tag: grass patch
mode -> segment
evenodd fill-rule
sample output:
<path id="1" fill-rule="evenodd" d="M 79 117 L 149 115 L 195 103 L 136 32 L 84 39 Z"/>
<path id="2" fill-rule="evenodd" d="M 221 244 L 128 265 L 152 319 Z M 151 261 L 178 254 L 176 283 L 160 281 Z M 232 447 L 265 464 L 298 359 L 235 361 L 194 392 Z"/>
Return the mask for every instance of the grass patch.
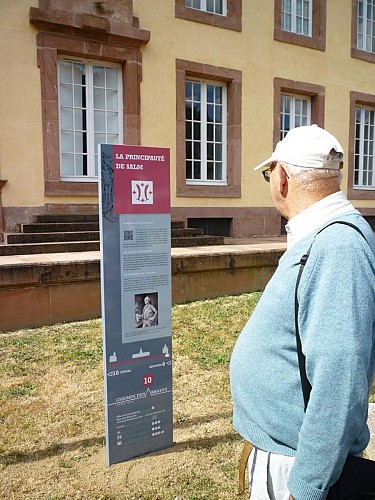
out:
<path id="1" fill-rule="evenodd" d="M 102 354 L 101 320 L 62 324 L 32 329 L 21 330 L 14 333 L 0 335 L 0 349 L 7 362 L 2 364 L 1 372 L 16 375 L 26 375 L 33 365 L 38 365 L 40 369 L 44 366 L 60 366 L 64 364 L 73 364 L 83 369 L 89 369 L 101 362 Z"/>
<path id="2" fill-rule="evenodd" d="M 30 396 L 34 390 L 35 389 L 35 385 L 31 383 L 28 383 L 24 384 L 20 384 L 14 385 L 8 388 L 4 389 L 0 391 L 0 400 L 3 399 L 8 399 L 17 398 L 25 396 Z"/>
<path id="3" fill-rule="evenodd" d="M 63 324 L 8 333 L 0 335 L 0 348 L 2 352 L 0 387 L 1 408 L 0 421 L 0 498 L 56 499 L 73 498 L 120 500 L 178 500 L 232 499 L 237 493 L 237 465 L 242 442 L 232 429 L 228 371 L 228 363 L 234 343 L 259 298 L 259 294 L 246 294 L 203 301 L 173 307 L 174 383 L 174 448 L 159 453 L 151 454 L 110 468 L 106 467 L 103 389 L 102 346 L 102 326 L 100 320 Z"/>
<path id="4" fill-rule="evenodd" d="M 102 333 L 100 320 L 63 324 L 0 335 L 2 358 L 0 370 L 0 499 L 17 498 L 51 500 L 83 498 L 88 500 L 232 500 L 237 497 L 238 462 L 242 447 L 242 441 L 232 428 L 232 413 L 228 375 L 228 364 L 235 341 L 260 297 L 260 292 L 173 306 L 172 312 L 173 330 L 174 386 L 174 447 L 108 468 L 105 455 L 102 353 Z M 373 387 L 370 399 L 375 403 L 375 391 Z"/>
<path id="5" fill-rule="evenodd" d="M 173 308 L 173 332 L 174 350 L 180 355 L 187 356 L 201 366 L 207 368 L 228 363 L 236 340 L 239 334 L 258 301 L 261 293 L 253 293 L 236 296 L 227 296 L 211 300 L 199 301 L 190 304 L 178 305 Z"/>
<path id="6" fill-rule="evenodd" d="M 370 391 L 370 397 L 369 399 L 370 403 L 375 403 L 375 387 L 374 382 L 373 384 Z"/>

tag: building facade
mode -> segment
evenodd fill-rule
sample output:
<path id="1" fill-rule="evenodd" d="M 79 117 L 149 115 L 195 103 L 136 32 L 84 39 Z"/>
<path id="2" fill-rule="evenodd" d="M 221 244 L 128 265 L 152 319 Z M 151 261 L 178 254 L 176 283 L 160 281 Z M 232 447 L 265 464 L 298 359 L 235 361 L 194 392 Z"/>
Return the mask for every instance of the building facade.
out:
<path id="1" fill-rule="evenodd" d="M 375 136 L 375 0 L 196 0 L 3 0 L 0 5 L 2 78 L 0 82 L 0 233 L 15 231 L 20 223 L 30 222 L 37 213 L 95 213 L 98 209 L 98 189 L 97 144 L 118 143 L 168 147 L 171 151 L 171 189 L 172 217 L 182 219 L 191 227 L 205 227 L 206 233 L 237 237 L 277 235 L 284 229 L 280 217 L 273 208 L 267 185 L 252 167 L 270 155 L 277 141 L 295 126 L 316 123 L 337 136 L 345 150 L 343 188 L 354 205 L 371 221 L 375 214 L 374 140 Z"/>

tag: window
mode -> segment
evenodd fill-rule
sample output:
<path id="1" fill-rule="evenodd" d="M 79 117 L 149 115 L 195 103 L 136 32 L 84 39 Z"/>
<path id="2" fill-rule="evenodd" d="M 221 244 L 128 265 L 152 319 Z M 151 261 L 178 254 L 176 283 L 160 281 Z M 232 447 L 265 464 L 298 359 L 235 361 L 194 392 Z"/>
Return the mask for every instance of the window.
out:
<path id="1" fill-rule="evenodd" d="M 322 127 L 324 126 L 324 110 L 325 88 L 319 85 L 280 78 L 274 78 L 274 145 L 285 136 L 288 131 L 293 128 L 304 125 L 309 125 L 314 123 Z"/>
<path id="2" fill-rule="evenodd" d="M 192 197 L 241 197 L 241 115 L 242 73 L 237 70 L 177 59 L 176 65 L 176 195 Z"/>
<path id="3" fill-rule="evenodd" d="M 209 183 L 226 184 L 226 114 L 226 86 L 220 83 L 187 80 L 185 84 L 186 128 L 186 180 L 188 184 L 196 184 Z"/>
<path id="4" fill-rule="evenodd" d="M 64 11 L 53 8 L 52 2 L 40 2 L 40 8 L 31 7 L 29 13 L 30 22 L 39 30 L 36 38 L 37 62 L 40 69 L 42 114 L 44 173 L 44 191 L 46 196 L 97 196 L 97 189 L 95 163 L 95 142 L 105 138 L 112 141 L 111 136 L 119 135 L 119 142 L 129 144 L 139 144 L 141 139 L 140 128 L 140 116 L 141 46 L 147 43 L 150 38 L 150 32 L 133 26 L 133 15 L 127 18 L 120 16 L 124 34 L 119 34 L 118 27 L 113 28 L 109 18 L 102 16 L 103 12 L 100 6 L 76 6 L 77 2 L 64 1 L 59 4 L 67 6 Z M 117 88 L 118 96 L 118 109 L 112 109 L 108 99 L 109 94 L 116 90 L 109 82 L 107 77 L 115 67 L 120 81 Z M 67 61 L 66 70 L 71 64 L 71 70 L 75 69 L 74 81 L 70 81 L 70 99 L 69 97 L 69 81 L 63 81 L 60 65 L 62 61 Z M 107 78 L 104 85 L 93 83 L 95 68 Z M 104 108 L 100 103 L 94 107 L 94 89 L 107 100 Z M 117 112 L 118 130 L 113 129 Z M 100 59 L 100 63 L 90 62 L 94 57 Z M 64 99 L 60 86 L 64 84 Z M 64 153 L 64 166 L 60 165 Z M 127 30 L 129 24 L 133 29 Z"/>
<path id="5" fill-rule="evenodd" d="M 175 17 L 178 18 L 205 24 L 231 30 L 240 31 L 242 30 L 242 0 L 175 0 Z"/>
<path id="6" fill-rule="evenodd" d="M 353 188 L 369 189 L 375 189 L 375 174 L 374 169 L 375 165 L 374 156 L 374 144 L 375 136 L 374 132 L 375 122 L 375 108 L 370 108 L 362 106 L 357 106 L 355 110 L 355 138 L 354 171 Z"/>
<path id="7" fill-rule="evenodd" d="M 358 0 L 357 33 L 357 48 L 368 52 L 375 53 L 375 0 Z"/>
<path id="8" fill-rule="evenodd" d="M 185 0 L 185 7 L 197 9 L 203 11 L 225 16 L 227 12 L 226 4 L 226 0 Z"/>
<path id="9" fill-rule="evenodd" d="M 351 56 L 360 59 L 370 62 L 375 62 L 375 0 L 352 0 L 352 22 L 351 45 Z"/>
<path id="10" fill-rule="evenodd" d="M 121 112 L 122 107 L 121 96 L 121 70 L 115 67 L 110 67 L 91 63 L 68 60 L 60 60 L 58 66 L 58 73 L 59 91 L 61 178 L 66 181 L 91 180 L 97 180 L 97 154 L 98 144 L 103 143 L 116 144 L 122 136 L 121 125 Z"/>
<path id="11" fill-rule="evenodd" d="M 279 41 L 298 45 L 318 50 L 325 51 L 326 37 L 326 8 L 327 0 L 274 0 L 274 39 Z"/>
<path id="12" fill-rule="evenodd" d="M 375 200 L 375 165 L 374 156 L 375 152 L 374 148 L 375 134 L 375 95 L 354 92 L 350 92 L 350 121 L 349 140 L 348 163 L 348 196 L 352 199 L 362 199 Z"/>
<path id="13" fill-rule="evenodd" d="M 311 101 L 310 97 L 304 97 L 296 95 L 281 94 L 280 111 L 280 140 L 282 140 L 290 129 L 311 124 Z"/>
<path id="14" fill-rule="evenodd" d="M 282 0 L 281 15 L 281 29 L 285 31 L 291 32 L 311 37 L 312 35 L 312 0 Z"/>

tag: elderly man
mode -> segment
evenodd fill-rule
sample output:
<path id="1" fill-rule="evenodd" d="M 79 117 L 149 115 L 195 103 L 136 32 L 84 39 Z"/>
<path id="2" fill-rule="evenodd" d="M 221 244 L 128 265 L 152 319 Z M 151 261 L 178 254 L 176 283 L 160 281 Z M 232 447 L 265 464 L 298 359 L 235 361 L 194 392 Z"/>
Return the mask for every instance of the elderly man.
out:
<path id="1" fill-rule="evenodd" d="M 158 312 L 151 302 L 150 296 L 146 296 L 144 299 L 144 305 L 142 314 L 143 320 L 143 327 L 148 327 L 157 325 L 157 318 Z"/>
<path id="2" fill-rule="evenodd" d="M 233 352 L 230 367 L 231 386 L 234 409 L 234 426 L 241 436 L 254 445 L 249 461 L 252 500 L 289 500 L 323 500 L 340 475 L 348 454 L 360 454 L 369 443 L 369 430 L 367 425 L 368 399 L 374 368 L 375 346 L 375 240 L 371 228 L 340 190 L 343 150 L 336 137 L 315 125 L 292 129 L 277 146 L 271 157 L 256 168 L 267 167 L 263 172 L 264 179 L 268 182 L 275 207 L 288 221 L 286 228 L 288 247 L 255 310 L 238 339 Z M 305 412 L 296 344 L 296 328 L 298 324 L 307 378 L 312 387 Z M 295 317 L 295 289 L 301 258 L 312 246 L 299 282 L 297 296 L 299 306 Z"/>

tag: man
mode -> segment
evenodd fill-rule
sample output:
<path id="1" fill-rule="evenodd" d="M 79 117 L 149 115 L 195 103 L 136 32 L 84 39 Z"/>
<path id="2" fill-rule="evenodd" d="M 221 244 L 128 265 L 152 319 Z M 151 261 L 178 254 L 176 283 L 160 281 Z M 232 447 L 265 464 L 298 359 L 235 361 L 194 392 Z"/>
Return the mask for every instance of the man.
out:
<path id="1" fill-rule="evenodd" d="M 153 305 L 151 302 L 150 297 L 146 296 L 144 299 L 144 305 L 142 314 L 143 320 L 143 327 L 148 327 L 157 325 L 157 314 L 158 314 L 157 310 Z"/>
<path id="2" fill-rule="evenodd" d="M 252 315 L 238 339 L 233 352 L 230 368 L 231 386 L 234 409 L 234 426 L 240 435 L 255 446 L 249 460 L 251 499 L 289 500 L 323 500 L 340 475 L 347 455 L 362 453 L 369 441 L 369 431 L 367 425 L 368 397 L 374 369 L 375 307 L 375 243 L 373 231 L 340 190 L 343 149 L 336 138 L 316 125 L 292 129 L 277 146 L 271 157 L 256 168 L 267 167 L 262 174 L 270 184 L 271 195 L 276 208 L 288 220 L 287 231 L 288 247 Z M 298 287 L 298 322 L 303 352 L 306 358 L 306 373 L 312 388 L 307 408 L 305 412 L 297 354 L 294 295 L 300 259 L 313 244 Z M 358 226 L 364 237 L 352 227 L 337 223 L 318 231 L 334 221 L 344 221 Z"/>

